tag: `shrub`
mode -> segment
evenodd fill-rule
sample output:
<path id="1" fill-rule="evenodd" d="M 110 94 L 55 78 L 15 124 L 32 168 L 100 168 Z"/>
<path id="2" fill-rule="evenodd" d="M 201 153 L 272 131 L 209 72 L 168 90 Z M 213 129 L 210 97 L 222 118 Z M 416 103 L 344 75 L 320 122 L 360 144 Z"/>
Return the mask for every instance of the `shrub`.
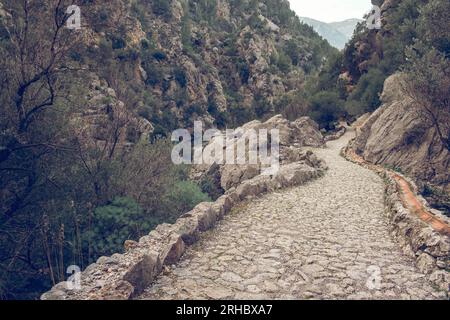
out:
<path id="1" fill-rule="evenodd" d="M 360 110 L 354 110 L 354 112 L 361 114 L 374 111 L 375 109 L 379 107 L 381 103 L 380 98 L 386 76 L 383 72 L 377 69 L 371 69 L 368 73 L 363 75 L 359 80 L 357 85 L 349 97 L 349 101 L 358 101 Z"/>
<path id="2" fill-rule="evenodd" d="M 145 216 L 144 212 L 137 202 L 130 198 L 124 197 L 116 197 L 109 205 L 98 207 L 94 210 L 93 217 L 92 230 L 88 231 L 85 235 L 90 244 L 91 251 L 94 256 L 109 255 L 122 251 L 124 242 L 128 239 L 136 239 L 148 232 L 154 224 L 148 216 Z"/>
<path id="3" fill-rule="evenodd" d="M 118 37 L 114 37 L 111 39 L 112 43 L 112 48 L 115 50 L 122 49 L 126 47 L 126 41 L 122 38 Z"/>
<path id="4" fill-rule="evenodd" d="M 180 214 L 187 212 L 196 206 L 198 203 L 211 201 L 210 197 L 206 194 L 202 192 L 201 188 L 195 183 L 191 181 L 178 181 L 174 186 L 172 190 L 170 190 L 167 196 L 167 200 L 169 201 L 170 205 L 175 213 Z"/>
<path id="5" fill-rule="evenodd" d="M 287 73 L 290 71 L 291 65 L 292 63 L 290 58 L 282 51 L 281 50 L 278 54 L 277 61 L 277 66 L 283 73 Z"/>
<path id="6" fill-rule="evenodd" d="M 242 84 L 247 84 L 250 76 L 250 69 L 248 65 L 245 61 L 239 61 L 237 64 L 237 66 L 239 74 L 241 81 Z"/>
<path id="7" fill-rule="evenodd" d="M 186 73 L 184 69 L 180 67 L 176 67 L 174 71 L 174 76 L 175 80 L 179 83 L 182 88 L 186 87 L 187 84 L 187 80 Z"/>
<path id="8" fill-rule="evenodd" d="M 325 129 L 330 130 L 334 129 L 334 124 L 343 114 L 344 101 L 340 99 L 338 93 L 334 92 L 319 92 L 312 97 L 310 101 L 311 117 L 318 123 L 320 127 Z"/>
<path id="9" fill-rule="evenodd" d="M 270 114 L 273 110 L 272 105 L 267 99 L 265 96 L 256 95 L 253 104 L 253 108 L 258 118 L 262 118 L 266 115 Z"/>
<path id="10" fill-rule="evenodd" d="M 309 108 L 308 102 L 305 97 L 304 93 L 300 91 L 297 91 L 285 94 L 275 102 L 275 112 L 279 114 L 280 112 L 287 120 L 293 121 L 308 114 Z"/>
<path id="11" fill-rule="evenodd" d="M 163 16 L 167 18 L 170 18 L 171 14 L 171 0 L 153 0 L 152 2 L 152 6 L 153 12 L 154 14 Z"/>
<path id="12" fill-rule="evenodd" d="M 224 190 L 221 188 L 220 183 L 216 183 L 213 178 L 207 175 L 201 179 L 201 180 L 199 184 L 201 189 L 203 193 L 207 194 L 211 199 L 215 200 L 219 198 L 220 196 L 224 194 Z"/>
<path id="13" fill-rule="evenodd" d="M 154 59 L 156 59 L 158 61 L 163 61 L 167 59 L 167 55 L 163 52 L 159 50 L 155 50 L 157 51 L 154 51 L 152 55 Z"/>

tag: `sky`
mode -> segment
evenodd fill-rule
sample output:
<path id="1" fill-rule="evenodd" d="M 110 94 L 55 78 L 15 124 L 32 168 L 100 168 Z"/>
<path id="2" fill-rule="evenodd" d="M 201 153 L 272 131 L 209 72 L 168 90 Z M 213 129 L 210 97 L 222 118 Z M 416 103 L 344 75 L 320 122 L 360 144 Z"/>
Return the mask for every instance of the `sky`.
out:
<path id="1" fill-rule="evenodd" d="M 326 22 L 332 22 L 341 21 L 352 18 L 362 18 L 364 14 L 368 12 L 372 8 L 371 0 L 289 0 L 292 9 L 296 12 L 298 16 L 307 17 Z"/>

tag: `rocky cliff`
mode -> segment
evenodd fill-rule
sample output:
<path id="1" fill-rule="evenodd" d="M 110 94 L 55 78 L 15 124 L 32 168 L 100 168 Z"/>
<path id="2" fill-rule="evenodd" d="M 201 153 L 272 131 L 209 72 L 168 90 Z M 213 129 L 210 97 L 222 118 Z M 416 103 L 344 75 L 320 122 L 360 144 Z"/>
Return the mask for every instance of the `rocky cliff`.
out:
<path id="1" fill-rule="evenodd" d="M 427 126 L 418 115 L 414 102 L 402 91 L 402 74 L 395 74 L 386 80 L 381 98 L 383 103 L 364 123 L 358 130 L 358 134 L 354 144 L 355 150 L 363 156 L 365 160 L 377 164 L 382 164 L 400 170 L 422 182 L 427 182 L 442 187 L 450 193 L 450 153 L 442 144 L 434 127 Z"/>
<path id="2" fill-rule="evenodd" d="M 119 99 L 131 110 L 150 121 L 158 133 L 165 133 L 177 127 L 191 125 L 193 120 L 202 120 L 209 124 L 223 127 L 228 124 L 239 125 L 258 117 L 264 117 L 282 109 L 282 97 L 290 92 L 303 90 L 303 83 L 308 74 L 319 68 L 325 58 L 333 49 L 308 26 L 302 24 L 290 9 L 288 1 L 239 1 L 217 0 L 211 1 L 189 0 L 150 1 L 132 0 L 88 2 L 80 5 L 83 20 L 84 46 L 74 57 L 95 72 L 115 90 Z"/>

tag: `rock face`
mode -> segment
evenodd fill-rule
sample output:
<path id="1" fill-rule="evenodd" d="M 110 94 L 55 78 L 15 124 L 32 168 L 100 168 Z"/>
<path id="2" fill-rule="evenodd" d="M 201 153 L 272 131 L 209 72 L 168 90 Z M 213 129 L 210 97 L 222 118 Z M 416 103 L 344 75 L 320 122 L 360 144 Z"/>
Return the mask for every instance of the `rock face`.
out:
<path id="1" fill-rule="evenodd" d="M 101 149 L 109 145 L 116 144 L 118 148 L 124 148 L 142 139 L 147 139 L 154 129 L 153 125 L 147 120 L 136 115 L 126 107 L 123 101 L 119 100 L 114 89 L 110 87 L 95 74 L 90 74 L 90 81 L 85 98 L 86 104 L 79 112 L 74 114 L 71 120 L 75 135 L 82 143 L 84 147 L 93 147 Z"/>
<path id="2" fill-rule="evenodd" d="M 324 143 L 324 139 L 317 124 L 307 117 L 303 117 L 291 122 L 280 115 L 277 115 L 266 121 L 262 122 L 257 120 L 250 122 L 235 130 L 235 132 L 240 132 L 239 136 L 230 143 L 226 143 L 225 151 L 229 148 L 236 150 L 239 142 L 248 137 L 248 132 L 253 129 L 257 133 L 262 129 L 268 130 L 278 129 L 280 134 L 279 140 L 280 140 L 279 160 L 281 164 L 287 164 L 295 162 L 300 162 L 305 164 L 314 168 L 322 168 L 326 165 L 315 157 L 313 153 L 302 150 L 301 148 L 306 146 L 315 147 L 321 147 Z M 195 180 L 202 180 L 205 176 L 211 179 L 221 188 L 226 191 L 233 187 L 237 186 L 242 182 L 252 178 L 260 174 L 267 166 L 260 164 L 214 164 L 204 165 L 197 165 L 193 167 L 191 177 Z M 214 145 L 222 142 L 217 139 L 213 139 L 206 148 L 216 149 Z M 270 146 L 268 148 L 270 152 Z"/>
<path id="3" fill-rule="evenodd" d="M 225 112 L 230 115 L 234 126 L 254 118 L 255 111 L 264 103 L 263 113 L 273 113 L 275 104 L 285 94 L 303 89 L 306 74 L 320 67 L 322 57 L 334 50 L 305 24 L 289 22 L 297 19 L 289 7 L 288 1 L 259 1 L 256 7 L 250 0 L 237 1 L 222 0 L 213 2 L 193 0 L 141 1 L 116 0 L 111 2 L 99 1 L 80 5 L 83 16 L 83 31 L 86 35 L 86 43 L 95 54 L 90 61 L 116 90 L 124 83 L 134 89 L 128 94 L 135 97 L 127 102 L 127 108 L 139 111 L 149 120 L 163 128 L 173 127 L 173 122 L 185 127 L 191 125 L 193 120 L 203 119 L 208 124 L 220 124 Z M 232 113 L 236 107 L 247 116 L 237 117 Z M 115 58 L 105 61 L 95 60 L 105 55 Z M 99 16 L 103 20 L 99 26 Z M 120 59 L 120 65 L 114 61 Z"/>
<path id="4" fill-rule="evenodd" d="M 435 129 L 425 125 L 416 112 L 414 103 L 403 94 L 401 84 L 402 78 L 400 74 L 395 74 L 386 80 L 382 97 L 382 106 L 371 115 L 360 128 L 353 146 L 356 152 L 362 155 L 364 159 L 372 163 L 386 165 L 400 170 L 420 181 L 428 182 L 443 187 L 450 193 L 450 152 L 441 145 Z"/>

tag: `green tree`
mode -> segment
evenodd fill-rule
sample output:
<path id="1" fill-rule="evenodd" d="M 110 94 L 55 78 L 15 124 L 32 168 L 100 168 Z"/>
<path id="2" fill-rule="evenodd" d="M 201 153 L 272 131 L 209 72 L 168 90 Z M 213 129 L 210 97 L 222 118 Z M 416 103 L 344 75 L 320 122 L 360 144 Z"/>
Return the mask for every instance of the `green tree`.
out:
<path id="1" fill-rule="evenodd" d="M 339 95 L 334 92 L 320 92 L 313 96 L 310 100 L 310 114 L 313 119 L 323 128 L 330 130 L 334 129 L 334 124 L 343 114 L 344 101 L 340 99 Z"/>
<path id="2" fill-rule="evenodd" d="M 200 187 L 195 183 L 191 181 L 178 181 L 168 193 L 167 196 L 168 201 L 173 208 L 173 212 L 186 212 L 192 209 L 196 205 L 201 202 L 210 202 L 211 200 L 207 194 L 203 193 Z"/>
<path id="3" fill-rule="evenodd" d="M 94 211 L 92 223 L 92 229 L 84 234 L 85 241 L 91 243 L 91 249 L 94 256 L 110 255 L 114 253 L 123 252 L 123 245 L 126 239 L 137 239 L 147 233 L 157 222 L 145 215 L 143 210 L 136 201 L 130 198 L 122 197 L 116 197 L 110 204 L 96 208 Z"/>

